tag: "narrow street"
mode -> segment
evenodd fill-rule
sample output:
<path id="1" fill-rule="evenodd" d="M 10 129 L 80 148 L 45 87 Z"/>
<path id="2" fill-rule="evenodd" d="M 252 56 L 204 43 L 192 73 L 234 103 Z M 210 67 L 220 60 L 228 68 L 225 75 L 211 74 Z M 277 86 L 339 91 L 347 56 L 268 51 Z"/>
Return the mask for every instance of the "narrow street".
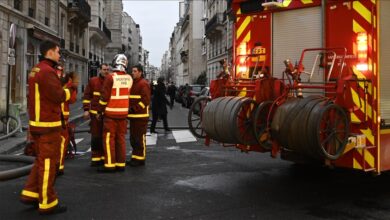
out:
<path id="1" fill-rule="evenodd" d="M 232 148 L 224 148 L 215 142 L 209 147 L 205 147 L 202 140 L 191 139 L 186 130 L 176 130 L 168 133 L 158 130 L 160 134 L 147 137 L 147 162 L 145 167 L 127 167 L 125 172 L 104 174 L 96 172 L 96 168 L 89 167 L 90 157 L 89 133 L 80 133 L 75 136 L 78 142 L 78 155 L 73 159 L 66 160 L 65 175 L 58 178 L 55 187 L 59 195 L 60 201 L 68 206 L 68 212 L 50 217 L 53 219 L 287 219 L 386 219 L 390 214 L 390 193 L 387 186 L 390 180 L 390 176 L 386 173 L 376 177 L 366 174 L 339 169 L 331 170 L 316 167 L 300 166 L 277 159 L 272 159 L 269 154 L 253 153 L 244 153 Z M 0 207 L 1 219 L 40 219 L 41 217 L 35 210 L 20 203 L 18 199 L 26 177 L 20 178 L 0 183 Z M 168 115 L 170 126 L 182 126 L 186 124 L 187 109 L 180 108 L 178 103 Z M 86 128 L 86 123 L 81 122 L 77 129 Z"/>

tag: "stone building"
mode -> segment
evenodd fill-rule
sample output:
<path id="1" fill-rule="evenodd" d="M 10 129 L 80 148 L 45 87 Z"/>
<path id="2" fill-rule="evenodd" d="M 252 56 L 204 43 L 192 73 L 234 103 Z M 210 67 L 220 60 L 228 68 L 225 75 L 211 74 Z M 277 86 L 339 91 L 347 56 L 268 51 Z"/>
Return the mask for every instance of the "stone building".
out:
<path id="1" fill-rule="evenodd" d="M 140 63 L 140 58 L 139 54 L 140 52 L 139 48 L 140 44 L 140 26 L 134 21 L 132 17 L 125 12 L 122 12 L 122 23 L 123 21 L 122 28 L 122 51 L 125 53 L 128 58 L 128 63 L 129 67 L 133 66 Z"/>
<path id="2" fill-rule="evenodd" d="M 115 55 L 122 52 L 122 17 L 123 5 L 122 1 L 112 0 L 104 0 L 105 4 L 105 10 L 106 22 L 107 26 L 111 33 L 111 42 L 109 42 L 105 48 L 104 56 L 105 60 L 110 61 L 114 58 Z"/>

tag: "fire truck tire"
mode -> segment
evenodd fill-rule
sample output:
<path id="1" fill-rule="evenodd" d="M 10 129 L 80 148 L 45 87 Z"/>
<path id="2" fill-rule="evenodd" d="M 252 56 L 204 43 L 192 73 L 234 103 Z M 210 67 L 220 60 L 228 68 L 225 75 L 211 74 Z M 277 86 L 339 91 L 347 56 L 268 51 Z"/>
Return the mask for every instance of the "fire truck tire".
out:
<path id="1" fill-rule="evenodd" d="M 239 144 L 248 145 L 253 145 L 257 144 L 256 138 L 253 131 L 253 111 L 255 111 L 257 106 L 257 104 L 253 99 L 249 98 L 245 98 L 240 100 L 239 100 L 238 104 L 234 110 L 236 111 L 233 112 L 232 122 L 234 134 L 236 139 Z"/>
<path id="2" fill-rule="evenodd" d="M 201 97 L 197 99 L 196 99 L 193 104 L 192 104 L 188 114 L 188 122 L 189 128 L 191 132 L 195 137 L 200 138 L 205 138 L 206 136 L 202 125 L 203 117 L 202 118 L 203 111 L 206 106 L 211 100 L 209 97 Z"/>
<path id="3" fill-rule="evenodd" d="M 310 140 L 310 145 L 315 146 L 316 153 L 321 157 L 331 160 L 335 160 L 339 158 L 343 153 L 348 140 L 349 130 L 349 121 L 346 113 L 343 108 L 331 102 L 326 105 L 316 109 L 315 114 L 312 114 L 309 119 L 309 124 L 308 128 Z"/>
<path id="4" fill-rule="evenodd" d="M 273 116 L 274 114 L 274 109 L 269 118 L 270 121 L 268 121 L 268 117 L 273 103 L 272 101 L 264 101 L 258 105 L 255 111 L 253 111 L 253 131 L 258 144 L 263 148 L 267 150 L 271 150 L 272 146 L 272 142 L 270 132 L 269 126 L 271 125 Z"/>

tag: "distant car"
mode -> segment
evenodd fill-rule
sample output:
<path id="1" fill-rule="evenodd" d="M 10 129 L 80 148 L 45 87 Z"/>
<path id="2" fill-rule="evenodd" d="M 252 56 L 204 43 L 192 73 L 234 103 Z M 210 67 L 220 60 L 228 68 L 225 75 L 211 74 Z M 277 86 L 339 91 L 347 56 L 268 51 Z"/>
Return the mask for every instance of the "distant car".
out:
<path id="1" fill-rule="evenodd" d="M 184 95 L 182 97 L 182 106 L 188 108 L 189 108 L 193 102 L 195 98 L 199 96 L 202 90 L 205 86 L 205 85 L 194 84 L 189 86 L 189 91 L 184 91 Z"/>
<path id="2" fill-rule="evenodd" d="M 179 87 L 176 91 L 175 97 L 175 101 L 179 103 L 182 103 L 182 97 L 184 93 L 185 86 L 181 85 L 183 86 L 179 86 Z"/>

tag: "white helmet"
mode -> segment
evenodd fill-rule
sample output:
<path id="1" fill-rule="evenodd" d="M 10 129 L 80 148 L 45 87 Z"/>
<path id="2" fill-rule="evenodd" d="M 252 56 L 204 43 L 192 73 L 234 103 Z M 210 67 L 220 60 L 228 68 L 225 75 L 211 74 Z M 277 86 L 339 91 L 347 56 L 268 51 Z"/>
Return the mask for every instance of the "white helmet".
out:
<path id="1" fill-rule="evenodd" d="M 127 57 L 123 54 L 116 54 L 112 62 L 113 70 L 116 71 L 114 70 L 121 71 L 125 71 L 125 70 L 127 67 L 128 62 Z"/>

